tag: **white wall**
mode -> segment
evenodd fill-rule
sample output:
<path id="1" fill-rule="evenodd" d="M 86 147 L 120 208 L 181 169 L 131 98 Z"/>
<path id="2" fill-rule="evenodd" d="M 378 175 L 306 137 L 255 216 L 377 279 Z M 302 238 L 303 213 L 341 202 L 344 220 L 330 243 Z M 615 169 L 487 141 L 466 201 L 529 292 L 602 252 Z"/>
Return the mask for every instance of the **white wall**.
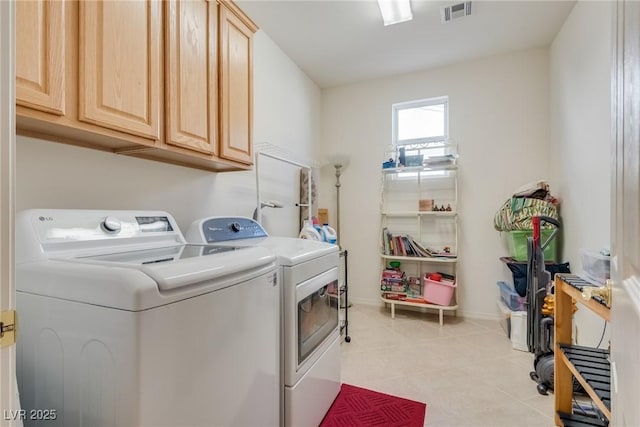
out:
<path id="1" fill-rule="evenodd" d="M 384 150 L 391 142 L 391 104 L 400 102 L 448 95 L 450 111 L 450 136 L 459 146 L 459 166 L 460 258 L 458 274 L 461 313 L 467 316 L 497 318 L 495 281 L 509 278 L 510 274 L 497 258 L 507 253 L 499 233 L 493 229 L 493 217 L 496 211 L 515 189 L 526 183 L 549 176 L 549 87 L 548 48 L 538 48 L 444 67 L 326 90 L 324 94 L 323 115 L 323 148 L 325 153 L 344 153 L 350 155 L 350 164 L 343 173 L 341 225 L 343 244 L 350 252 L 350 297 L 355 302 L 379 304 L 379 221 L 380 171 Z M 324 168 L 321 190 L 320 206 L 334 207 L 333 176 Z"/>
<path id="2" fill-rule="evenodd" d="M 165 209 L 175 216 L 183 231 L 196 218 L 213 215 L 238 215 L 251 216 L 256 204 L 254 171 L 222 173 L 217 174 L 176 166 L 23 137 L 17 137 L 17 210 L 35 207 L 52 208 L 125 209 Z M 321 94 L 320 90 L 272 41 L 264 32 L 259 31 L 254 38 L 254 143 L 259 147 L 266 142 L 284 149 L 298 159 L 310 159 L 319 140 Z M 293 206 L 298 200 L 298 169 L 265 159 L 260 167 L 261 185 L 266 199 L 276 199 L 288 206 L 283 209 L 263 210 L 265 224 L 273 235 L 298 235 L 298 209 Z"/>
<path id="3" fill-rule="evenodd" d="M 550 85 L 551 141 L 552 189 L 562 201 L 561 211 L 564 228 L 564 243 L 563 258 L 571 262 L 572 272 L 581 272 L 579 248 L 599 249 L 610 246 L 610 177 L 611 173 L 610 84 L 612 49 L 612 10 L 610 2 L 579 1 L 576 5 L 552 44 L 550 51 Z M 580 310 L 576 315 L 579 344 L 593 346 L 598 344 L 603 325 L 602 321 L 586 310 Z"/>

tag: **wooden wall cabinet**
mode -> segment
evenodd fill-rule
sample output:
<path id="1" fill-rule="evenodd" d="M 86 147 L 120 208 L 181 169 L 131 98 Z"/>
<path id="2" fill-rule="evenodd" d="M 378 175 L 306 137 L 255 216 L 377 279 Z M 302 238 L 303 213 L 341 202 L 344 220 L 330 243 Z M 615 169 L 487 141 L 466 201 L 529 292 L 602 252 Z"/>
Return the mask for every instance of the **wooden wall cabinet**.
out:
<path id="1" fill-rule="evenodd" d="M 127 155 L 213 171 L 242 170 L 252 166 L 252 36 L 258 27 L 230 0 L 109 1 L 39 0 L 38 2 L 17 2 L 17 123 L 18 133 Z"/>
<path id="2" fill-rule="evenodd" d="M 79 6 L 79 120 L 95 124 L 107 128 L 125 132 L 155 140 L 160 139 L 160 104 L 161 32 L 161 4 L 156 0 L 131 2 L 113 1 L 80 1 Z"/>
<path id="3" fill-rule="evenodd" d="M 17 105 L 61 116 L 65 114 L 65 45 L 65 2 L 39 0 L 37 1 L 20 1 L 16 3 L 16 33 L 16 97 Z"/>
<path id="4" fill-rule="evenodd" d="M 252 164 L 252 101 L 253 97 L 252 74 L 252 37 L 257 28 L 234 4 L 228 1 L 221 1 L 220 16 L 220 82 L 221 130 L 220 157 L 248 164 Z"/>
<path id="5" fill-rule="evenodd" d="M 168 0 L 166 4 L 166 21 L 165 42 L 167 55 L 166 60 L 165 86 L 167 97 L 165 118 L 167 133 L 165 143 L 209 154 L 217 155 L 218 149 L 218 77 L 217 54 L 218 6 L 214 0 L 181 1 L 177 0 Z"/>

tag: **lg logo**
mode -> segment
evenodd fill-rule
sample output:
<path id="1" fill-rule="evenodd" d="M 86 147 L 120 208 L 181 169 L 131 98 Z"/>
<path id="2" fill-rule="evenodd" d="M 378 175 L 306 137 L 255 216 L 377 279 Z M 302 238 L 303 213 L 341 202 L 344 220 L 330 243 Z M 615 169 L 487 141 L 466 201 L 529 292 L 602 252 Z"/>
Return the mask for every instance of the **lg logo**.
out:
<path id="1" fill-rule="evenodd" d="M 41 216 L 40 215 L 39 220 L 44 222 L 45 221 L 53 221 L 53 217 L 49 217 Z"/>

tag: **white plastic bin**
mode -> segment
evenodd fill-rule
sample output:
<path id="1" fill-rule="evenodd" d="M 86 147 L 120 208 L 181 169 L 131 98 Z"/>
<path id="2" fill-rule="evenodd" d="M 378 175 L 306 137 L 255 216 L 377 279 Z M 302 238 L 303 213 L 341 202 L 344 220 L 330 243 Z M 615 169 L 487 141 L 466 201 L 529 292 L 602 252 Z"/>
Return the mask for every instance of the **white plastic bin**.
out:
<path id="1" fill-rule="evenodd" d="M 509 309 L 509 308 L 502 299 L 498 299 L 497 304 L 503 316 L 500 322 L 512 344 L 512 348 L 521 351 L 528 351 L 527 336 L 527 311 L 514 311 Z"/>
<path id="2" fill-rule="evenodd" d="M 511 311 L 511 335 L 510 337 L 513 349 L 528 352 L 527 333 L 527 311 Z"/>
<path id="3" fill-rule="evenodd" d="M 593 284 L 600 285 L 605 285 L 606 280 L 610 278 L 610 256 L 605 256 L 594 250 L 580 249 L 580 253 L 583 272 L 579 275 L 587 281 Z"/>
<path id="4" fill-rule="evenodd" d="M 510 321 L 511 311 L 500 298 L 497 301 L 497 305 L 502 315 L 500 319 L 500 324 L 505 332 L 508 338 L 510 339 L 511 331 L 511 325 Z"/>

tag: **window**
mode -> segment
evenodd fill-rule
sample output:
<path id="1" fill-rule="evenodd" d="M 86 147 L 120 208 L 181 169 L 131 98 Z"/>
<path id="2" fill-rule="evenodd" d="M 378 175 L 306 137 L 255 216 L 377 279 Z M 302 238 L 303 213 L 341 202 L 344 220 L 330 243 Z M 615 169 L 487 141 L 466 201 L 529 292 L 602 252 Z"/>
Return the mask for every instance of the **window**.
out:
<path id="1" fill-rule="evenodd" d="M 401 159 L 406 158 L 405 166 L 413 166 L 422 165 L 422 160 L 439 158 L 443 160 L 449 152 L 448 135 L 448 96 L 394 104 L 392 106 L 393 145 L 398 163 L 403 164 Z M 423 171 L 421 175 L 444 176 L 445 172 L 441 170 L 434 170 L 430 171 Z M 414 178 L 418 172 L 407 172 L 398 174 L 398 179 Z M 419 164 L 414 164 L 408 161 L 410 157 Z"/>
<path id="2" fill-rule="evenodd" d="M 393 145 L 425 144 L 437 142 L 445 142 L 448 138 L 448 97 L 441 97 L 395 104 L 392 106 L 393 114 Z"/>

